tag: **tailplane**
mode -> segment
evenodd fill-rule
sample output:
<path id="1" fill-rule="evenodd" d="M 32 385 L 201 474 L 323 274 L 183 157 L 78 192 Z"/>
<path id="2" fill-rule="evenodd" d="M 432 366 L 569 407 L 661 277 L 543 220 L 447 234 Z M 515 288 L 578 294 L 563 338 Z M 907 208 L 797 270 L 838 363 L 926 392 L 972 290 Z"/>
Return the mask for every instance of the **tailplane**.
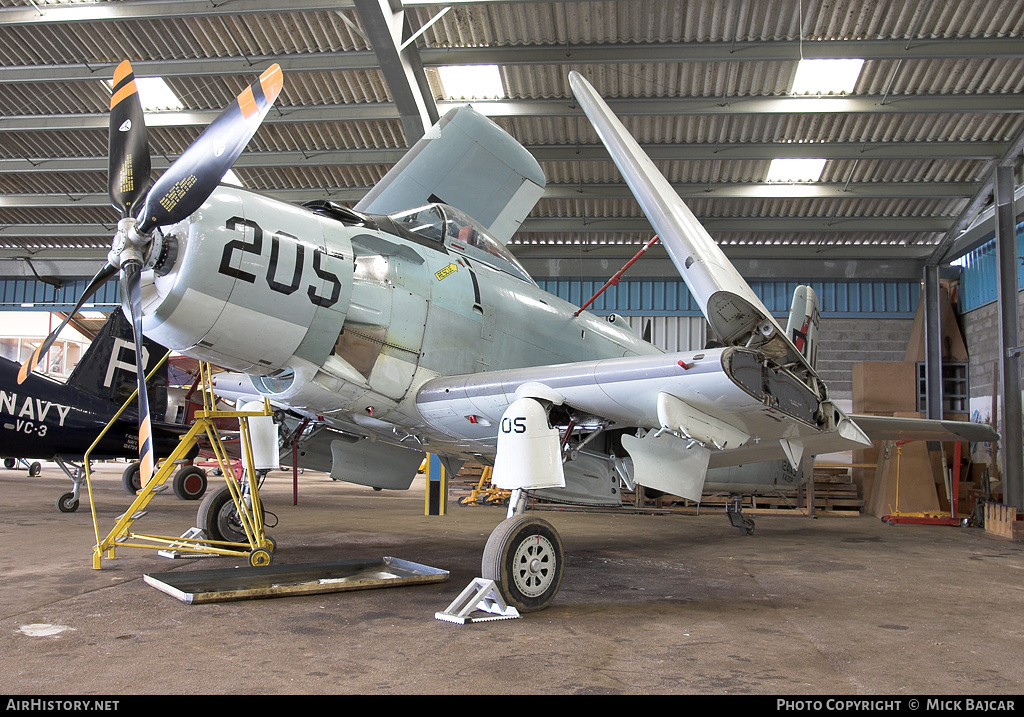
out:
<path id="1" fill-rule="evenodd" d="M 802 285 L 795 289 L 786 331 L 787 335 L 792 343 L 802 354 L 812 369 L 816 369 L 816 360 L 817 338 L 820 319 L 820 305 L 816 293 L 810 286 Z"/>
<path id="2" fill-rule="evenodd" d="M 68 384 L 88 394 L 105 399 L 118 408 L 130 397 L 137 387 L 134 338 L 132 326 L 121 310 L 117 308 L 110 316 L 68 378 Z M 155 420 L 162 420 L 167 410 L 167 367 L 166 362 L 147 384 L 151 414 Z M 144 363 L 147 375 L 166 353 L 167 349 L 148 339 L 144 339 Z"/>

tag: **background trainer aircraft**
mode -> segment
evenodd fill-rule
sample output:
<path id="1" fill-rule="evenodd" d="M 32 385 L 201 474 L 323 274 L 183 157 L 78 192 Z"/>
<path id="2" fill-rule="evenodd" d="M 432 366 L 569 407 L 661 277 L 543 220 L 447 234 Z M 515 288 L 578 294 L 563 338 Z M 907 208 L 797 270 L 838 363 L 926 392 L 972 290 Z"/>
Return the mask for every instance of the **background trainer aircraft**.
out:
<path id="1" fill-rule="evenodd" d="M 123 216 L 100 278 L 120 270 L 125 314 L 134 317 L 135 332 L 195 358 L 247 375 L 255 390 L 292 414 L 318 423 L 304 444 L 308 454 L 328 457 L 331 477 L 381 488 L 408 489 L 426 451 L 439 456 L 452 475 L 468 459 L 494 464 L 492 484 L 513 491 L 507 515 L 485 543 L 481 574 L 495 581 L 507 603 L 524 612 L 545 608 L 559 591 L 565 554 L 556 528 L 526 511 L 530 493 L 566 489 L 598 497 L 624 481 L 698 501 L 710 477 L 734 488 L 750 480 L 737 467 L 784 460 L 796 471 L 806 456 L 870 445 L 864 426 L 835 406 L 813 366 L 817 303 L 811 291 L 796 298 L 801 331 L 790 336 L 776 321 L 585 79 L 573 72 L 569 82 L 708 321 L 717 347 L 667 354 L 635 335 L 620 321 L 601 319 L 541 290 L 504 246 L 543 192 L 544 176 L 533 156 L 492 122 L 467 106 L 451 111 L 352 209 L 323 200 L 296 207 L 240 188 L 217 185 L 281 90 L 281 71 L 275 65 L 242 93 L 146 193 L 149 165 L 142 118 L 126 62 L 117 71 L 111 116 L 111 199 Z M 871 424 L 877 434 L 992 441 L 987 426 L 888 419 Z M 143 459 L 150 453 L 148 409 L 143 401 L 139 426 Z M 199 509 L 213 540 L 221 516 Z"/>
<path id="2" fill-rule="evenodd" d="M 28 459 L 55 461 L 72 481 L 73 489 L 57 498 L 57 507 L 62 512 L 74 512 L 79 506 L 81 484 L 85 478 L 74 461 L 80 462 L 109 421 L 137 388 L 135 344 L 131 326 L 120 311 L 111 314 L 65 383 L 35 373 L 18 385 L 19 364 L 0 357 L 0 456 L 7 460 Z M 165 363 L 151 378 L 147 386 L 155 418 L 156 455 L 167 456 L 174 450 L 187 427 L 167 420 L 177 409 L 174 398 L 168 396 L 167 367 Z M 138 457 L 138 427 L 136 411 L 132 408 L 114 423 L 89 455 L 91 460 Z M 188 464 L 176 473 L 172 483 L 175 494 L 182 499 L 195 500 L 202 496 L 206 488 L 205 472 Z M 143 345 L 143 363 L 148 374 L 168 351 L 147 338 Z M 123 478 L 126 490 L 137 491 L 140 486 L 138 462 L 134 461 L 126 467 Z"/>

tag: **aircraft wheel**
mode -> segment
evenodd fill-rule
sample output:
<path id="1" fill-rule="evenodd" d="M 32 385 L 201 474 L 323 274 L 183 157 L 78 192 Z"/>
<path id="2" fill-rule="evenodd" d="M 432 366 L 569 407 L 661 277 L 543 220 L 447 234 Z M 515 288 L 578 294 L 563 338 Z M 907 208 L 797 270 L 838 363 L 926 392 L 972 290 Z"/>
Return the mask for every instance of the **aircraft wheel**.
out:
<path id="1" fill-rule="evenodd" d="M 32 462 L 29 467 L 29 476 L 34 477 L 41 475 L 41 463 L 37 462 Z"/>
<path id="2" fill-rule="evenodd" d="M 68 492 L 60 496 L 57 501 L 57 507 L 60 512 L 65 513 L 71 513 L 77 511 L 79 504 L 79 499 L 75 497 L 74 493 Z"/>
<path id="3" fill-rule="evenodd" d="M 495 581 L 506 603 L 522 613 L 541 610 L 549 606 L 559 589 L 564 569 L 564 550 L 558 533 L 550 524 L 539 518 L 524 516 L 515 516 L 500 523 L 491 534 L 484 549 L 482 561 L 482 577 Z"/>
<path id="4" fill-rule="evenodd" d="M 258 548 L 249 553 L 249 562 L 252 567 L 263 567 L 271 564 L 272 560 L 272 553 L 264 548 Z"/>
<path id="5" fill-rule="evenodd" d="M 204 470 L 195 466 L 183 466 L 175 475 L 172 481 L 173 491 L 180 500 L 197 500 L 201 498 L 207 489 L 207 476 Z"/>
<path id="6" fill-rule="evenodd" d="M 16 464 L 16 460 L 12 458 L 5 458 L 3 462 L 5 468 L 10 470 L 15 468 Z"/>
<path id="7" fill-rule="evenodd" d="M 126 492 L 132 495 L 136 495 L 141 489 L 141 475 L 139 463 L 137 461 L 128 464 L 122 475 L 122 485 Z"/>
<path id="8" fill-rule="evenodd" d="M 217 490 L 206 494 L 197 512 L 197 525 L 210 540 L 240 543 L 248 542 L 244 527 L 235 505 L 229 488 L 225 485 Z"/>

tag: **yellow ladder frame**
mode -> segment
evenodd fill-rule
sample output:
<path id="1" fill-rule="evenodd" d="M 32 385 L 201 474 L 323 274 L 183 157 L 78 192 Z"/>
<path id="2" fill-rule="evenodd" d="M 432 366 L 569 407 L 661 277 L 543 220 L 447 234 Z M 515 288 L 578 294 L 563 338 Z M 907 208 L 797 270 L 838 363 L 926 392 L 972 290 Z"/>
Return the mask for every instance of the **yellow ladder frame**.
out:
<path id="1" fill-rule="evenodd" d="M 272 415 L 270 403 L 265 398 L 262 412 L 225 411 L 217 410 L 210 380 L 212 372 L 208 363 L 200 363 L 200 370 L 204 410 L 195 412 L 196 421 L 153 477 L 145 483 L 128 510 L 120 516 L 111 532 L 101 541 L 89 469 L 89 455 L 113 423 L 136 397 L 137 391 L 129 398 L 104 429 L 85 455 L 85 476 L 92 513 L 96 542 L 93 553 L 93 569 L 101 569 L 101 558 L 115 559 L 115 548 L 120 547 L 151 549 L 172 549 L 183 552 L 250 557 L 250 564 L 256 566 L 269 564 L 274 544 L 266 535 L 252 451 L 248 420 L 252 417 Z M 128 532 L 133 523 L 144 515 L 144 509 L 171 475 L 180 459 L 184 459 L 203 433 L 207 437 L 229 489 L 247 538 L 246 543 L 173 536 L 146 535 Z M 249 481 L 250 508 L 244 501 L 241 488 L 235 479 L 228 456 L 215 423 L 219 418 L 238 418 L 246 477 Z M 166 356 L 147 376 L 147 382 L 165 360 Z"/>

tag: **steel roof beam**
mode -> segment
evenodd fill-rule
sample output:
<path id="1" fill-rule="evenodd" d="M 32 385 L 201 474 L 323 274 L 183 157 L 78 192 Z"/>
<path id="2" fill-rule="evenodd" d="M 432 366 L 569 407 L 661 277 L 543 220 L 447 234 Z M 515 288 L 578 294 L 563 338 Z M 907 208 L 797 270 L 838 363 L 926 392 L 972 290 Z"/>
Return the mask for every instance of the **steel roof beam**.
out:
<path id="1" fill-rule="evenodd" d="M 631 63 L 746 62 L 798 61 L 802 48 L 804 57 L 822 59 L 855 57 L 870 60 L 908 59 L 923 60 L 947 60 L 981 58 L 1008 59 L 1024 57 L 1024 44 L 1017 38 L 961 38 L 954 41 L 925 39 L 913 41 L 908 49 L 906 40 L 834 40 L 809 43 L 773 42 L 724 43 L 720 42 L 679 43 L 632 43 L 593 45 L 538 45 L 503 47 L 417 48 L 423 66 L 496 64 L 507 66 L 553 65 L 605 65 Z M 323 51 L 238 57 L 183 58 L 152 61 L 141 59 L 132 61 L 135 76 L 146 77 L 249 75 L 255 67 L 274 62 L 279 63 L 285 72 L 310 73 L 381 69 L 374 51 L 354 50 Z M 113 71 L 117 63 L 8 66 L 0 68 L 0 83 L 32 83 L 93 81 Z"/>
<path id="2" fill-rule="evenodd" d="M 823 158 L 833 160 L 892 160 L 907 159 L 946 160 L 990 160 L 1003 154 L 1006 145 L 995 142 L 921 142 L 864 143 L 860 142 L 796 143 L 677 144 L 652 144 L 642 145 L 646 153 L 655 161 L 769 160 L 780 157 L 809 158 Z M 397 163 L 406 152 L 406 148 L 252 152 L 243 153 L 233 166 L 242 168 L 287 167 L 316 167 L 377 164 L 387 165 Z M 0 159 L 0 173 L 107 172 L 107 157 L 34 157 L 30 159 Z M 603 146 L 587 145 L 535 145 L 526 147 L 539 162 L 606 162 L 611 160 Z M 153 168 L 157 171 L 165 169 L 176 156 L 153 156 Z"/>
<path id="3" fill-rule="evenodd" d="M 618 116 L 654 116 L 752 114 L 935 114 L 982 114 L 989 113 L 1024 114 L 1024 105 L 1017 94 L 1007 95 L 926 95 L 890 96 L 884 103 L 881 96 L 856 97 L 629 98 L 608 100 L 608 104 Z M 274 108 L 263 124 L 284 124 L 301 122 L 376 121 L 400 119 L 402 115 L 393 102 L 286 107 Z M 48 115 L 13 115 L 0 117 L 0 131 L 72 131 L 107 128 L 107 113 L 75 113 Z M 575 104 L 566 99 L 539 100 L 479 100 L 472 103 L 474 109 L 489 117 L 568 117 L 582 114 Z M 147 125 L 152 127 L 206 126 L 219 114 L 219 110 L 159 112 L 147 114 Z M 445 102 L 436 104 L 439 115 L 467 103 Z"/>
<path id="4" fill-rule="evenodd" d="M 692 199 L 725 199 L 729 198 L 770 199 L 811 198 L 834 199 L 892 198 L 970 198 L 980 184 L 964 182 L 909 183 L 905 182 L 863 182 L 854 184 L 834 183 L 790 184 L 747 183 L 673 183 L 673 188 L 681 197 Z M 110 200 L 104 192 L 78 194 L 48 193 L 17 193 L 0 195 L 0 208 L 62 208 L 107 206 Z M 583 200 L 632 199 L 633 195 L 625 184 L 565 184 L 548 184 L 541 199 L 554 200 L 568 199 Z M 297 202 L 324 197 L 343 202 L 357 202 L 371 187 L 326 187 L 313 189 L 275 189 L 259 190 L 263 193 L 283 201 Z"/>

